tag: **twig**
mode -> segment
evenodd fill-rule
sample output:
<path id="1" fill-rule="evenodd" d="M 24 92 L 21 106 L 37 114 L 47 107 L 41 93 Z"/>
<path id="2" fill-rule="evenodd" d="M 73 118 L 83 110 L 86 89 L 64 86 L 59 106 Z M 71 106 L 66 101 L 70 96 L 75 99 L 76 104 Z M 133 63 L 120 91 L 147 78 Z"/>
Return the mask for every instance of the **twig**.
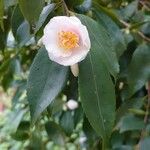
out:
<path id="1" fill-rule="evenodd" d="M 148 11 L 150 11 L 150 9 L 143 1 L 139 1 L 140 4 Z"/>
<path id="2" fill-rule="evenodd" d="M 65 1 L 63 0 L 62 1 L 64 12 L 66 16 L 70 16 L 69 10 L 67 6 Z"/>
<path id="3" fill-rule="evenodd" d="M 150 42 L 150 38 L 149 38 L 146 36 L 140 31 L 138 31 L 137 34 L 146 41 L 149 42 Z M 131 25 L 128 23 L 120 19 L 121 20 L 119 20 L 121 24 L 125 27 L 130 29 Z"/>
<path id="4" fill-rule="evenodd" d="M 150 80 L 148 83 L 148 90 L 147 88 L 148 96 L 148 102 L 146 106 L 146 111 L 144 119 L 145 126 L 146 125 L 148 124 L 149 115 L 150 107 Z M 141 132 L 141 134 L 139 142 L 136 148 L 136 150 L 139 150 L 140 148 L 140 143 L 143 139 L 145 135 L 146 132 L 144 128 Z"/>
<path id="5" fill-rule="evenodd" d="M 150 42 L 150 38 L 149 38 L 142 33 L 142 32 L 139 31 L 137 32 L 139 36 L 143 38 L 145 41 Z"/>
<path id="6" fill-rule="evenodd" d="M 116 21 L 114 22 L 121 26 L 126 28 L 130 29 L 131 25 L 123 20 L 122 19 L 118 19 L 120 18 L 110 9 L 108 9 L 102 6 L 98 3 L 97 2 L 93 2 L 94 6 L 96 9 L 100 10 L 106 14 L 111 18 L 112 18 L 113 21 Z M 140 31 L 138 31 L 137 34 L 144 40 L 148 42 L 150 42 L 150 38 L 146 36 Z"/>
<path id="7" fill-rule="evenodd" d="M 148 83 L 148 90 L 147 88 L 148 96 L 148 103 L 146 107 L 146 113 L 144 119 L 144 123 L 147 124 L 148 123 L 148 119 L 150 106 L 150 80 Z"/>

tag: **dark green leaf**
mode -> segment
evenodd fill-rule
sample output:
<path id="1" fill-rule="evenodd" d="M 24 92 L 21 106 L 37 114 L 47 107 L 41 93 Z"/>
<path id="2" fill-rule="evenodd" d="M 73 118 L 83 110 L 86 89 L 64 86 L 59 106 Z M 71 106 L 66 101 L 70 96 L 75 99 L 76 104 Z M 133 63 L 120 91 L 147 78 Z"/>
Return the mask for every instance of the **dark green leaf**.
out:
<path id="1" fill-rule="evenodd" d="M 96 11 L 97 10 L 94 10 L 95 16 L 96 14 L 96 19 L 98 20 L 99 24 L 103 26 L 107 31 L 111 39 L 116 51 L 118 57 L 122 55 L 122 54 L 126 48 L 125 40 L 123 34 L 120 29 L 114 21 L 106 15 L 104 13 Z"/>
<path id="2" fill-rule="evenodd" d="M 47 18 L 50 13 L 54 10 L 55 4 L 49 4 L 49 5 L 44 7 L 42 12 L 41 13 L 38 21 L 36 26 L 35 33 L 39 30 Z"/>
<path id="3" fill-rule="evenodd" d="M 143 106 L 144 102 L 144 99 L 146 98 L 135 98 L 133 99 L 129 99 L 124 101 L 122 105 L 121 105 L 117 111 L 116 116 L 117 123 L 121 118 L 121 117 L 128 113 L 129 111 L 129 109 L 136 108 L 134 109 L 139 109 Z"/>
<path id="4" fill-rule="evenodd" d="M 24 132 L 20 131 L 22 132 L 18 131 L 15 133 L 11 134 L 12 138 L 18 141 L 23 141 L 28 139 L 29 138 L 29 134 L 26 132 Z"/>
<path id="5" fill-rule="evenodd" d="M 131 4 L 130 2 L 129 5 L 128 5 L 121 11 L 123 18 L 124 19 L 128 19 L 133 16 L 136 11 L 137 11 L 138 5 L 138 0 L 134 0 Z"/>
<path id="6" fill-rule="evenodd" d="M 135 130 L 139 130 L 143 129 L 145 125 L 144 126 L 144 122 L 143 119 L 141 119 L 137 117 L 136 117 L 133 115 L 129 115 L 131 114 L 124 116 L 121 120 L 119 124 L 120 132 L 121 133 L 125 132 L 126 131 Z"/>
<path id="7" fill-rule="evenodd" d="M 20 85 L 18 86 L 16 91 L 12 99 L 12 106 L 14 106 L 19 103 L 19 102 L 21 98 L 20 98 L 22 94 L 23 94 L 26 89 L 26 81 L 22 81 Z"/>
<path id="8" fill-rule="evenodd" d="M 84 0 L 82 4 L 78 6 L 75 7 L 75 10 L 76 8 L 78 12 L 81 13 L 85 13 L 89 11 L 92 5 L 92 0 Z"/>
<path id="9" fill-rule="evenodd" d="M 111 50 L 113 50 L 108 47 L 107 43 L 110 39 L 107 39 L 107 35 L 105 38 L 105 31 L 103 35 L 104 36 L 100 36 L 105 30 L 101 29 L 97 24 L 97 23 L 92 20 L 88 17 L 80 16 L 81 21 L 87 26 L 90 35 L 91 41 L 91 49 L 90 53 L 85 60 L 81 63 L 80 67 L 79 82 L 79 91 L 81 100 L 83 107 L 83 109 L 85 112 L 89 121 L 98 134 L 105 140 L 107 140 L 111 133 L 113 127 L 115 115 L 115 93 L 114 86 L 111 79 L 109 72 L 106 67 L 105 64 L 110 67 L 110 65 L 111 57 L 115 56 Z M 113 65 L 115 69 L 117 65 L 118 67 L 117 60 L 116 61 Z M 109 53 L 112 56 L 108 56 L 108 54 Z M 106 51 L 108 51 L 108 52 L 107 54 Z M 106 37 L 106 42 L 105 40 Z M 114 59 L 115 60 L 116 56 Z"/>
<path id="10" fill-rule="evenodd" d="M 26 44 L 31 38 L 30 31 L 30 27 L 27 21 L 25 21 L 18 27 L 16 35 L 17 40 L 19 43 L 20 47 Z"/>
<path id="11" fill-rule="evenodd" d="M 61 126 L 64 130 L 66 134 L 71 135 L 71 134 L 73 131 L 74 127 L 74 123 L 73 116 L 71 112 L 72 111 L 66 111 L 68 112 L 64 112 L 61 116 L 60 121 Z"/>
<path id="12" fill-rule="evenodd" d="M 74 8 L 78 5 L 82 4 L 84 0 L 65 0 L 65 1 L 67 5 L 68 6 Z"/>
<path id="13" fill-rule="evenodd" d="M 51 104 L 51 103 L 61 91 L 65 83 L 67 75 L 68 69 L 67 67 L 61 66 L 53 62 L 51 62 L 45 49 L 46 48 L 41 48 L 35 58 L 30 70 L 30 72 L 27 85 L 27 94 L 30 107 L 31 117 L 33 122 L 35 122 L 41 113 L 45 110 L 47 106 Z"/>
<path id="14" fill-rule="evenodd" d="M 124 138 L 123 140 L 123 134 L 121 134 L 117 131 L 114 131 L 111 137 L 111 142 L 113 150 L 115 149 L 116 150 L 117 148 L 122 146 Z"/>
<path id="15" fill-rule="evenodd" d="M 36 21 L 37 21 L 42 10 L 44 5 L 44 0 L 31 0 L 33 1 L 29 0 L 19 0 L 19 5 L 22 12 L 22 13 L 27 20 L 28 20 L 30 24 L 36 23 Z"/>
<path id="16" fill-rule="evenodd" d="M 49 121 L 51 122 L 47 122 L 45 125 L 46 130 L 48 135 L 51 140 L 54 140 L 52 141 L 56 144 L 63 145 L 65 144 L 65 134 L 62 129 L 61 129 L 59 125 L 58 126 L 55 122 Z"/>
<path id="17" fill-rule="evenodd" d="M 23 117 L 27 111 L 27 109 L 19 109 L 15 111 L 10 115 L 10 117 L 8 122 L 9 130 L 12 132 L 10 133 L 15 133 L 16 132 L 19 125 Z M 10 125 L 11 123 L 11 127 Z"/>
<path id="18" fill-rule="evenodd" d="M 107 32 L 103 26 L 101 26 L 93 20 L 86 16 L 82 15 L 78 15 L 79 18 L 82 22 L 87 28 L 88 29 L 91 42 L 92 45 L 91 50 L 92 51 L 97 51 L 98 59 L 100 59 L 106 66 L 109 72 L 115 77 L 116 77 L 116 75 L 119 71 L 119 67 L 115 51 L 111 40 L 107 33 Z"/>
<path id="19" fill-rule="evenodd" d="M 23 24 L 24 19 L 22 14 L 18 5 L 17 5 L 14 10 L 11 20 L 11 24 L 12 30 L 14 37 L 16 37 L 16 33 L 18 28 L 21 24 L 22 22 Z"/>
<path id="20" fill-rule="evenodd" d="M 96 142 L 96 139 L 99 139 L 99 137 L 94 130 L 90 124 L 87 118 L 85 117 L 84 116 L 83 126 L 83 130 L 85 135 L 86 135 L 88 142 L 90 145 L 94 145 L 94 142 Z"/>
<path id="21" fill-rule="evenodd" d="M 24 131 L 28 131 L 30 128 L 30 122 L 28 121 L 22 121 L 19 125 L 17 130 Z"/>
<path id="22" fill-rule="evenodd" d="M 144 45 L 141 45 L 136 49 L 134 53 L 130 64 L 128 70 L 128 78 L 129 90 L 130 96 L 133 94 L 143 86 L 148 80 L 149 78 L 150 80 L 150 46 L 148 45 L 142 44 Z"/>

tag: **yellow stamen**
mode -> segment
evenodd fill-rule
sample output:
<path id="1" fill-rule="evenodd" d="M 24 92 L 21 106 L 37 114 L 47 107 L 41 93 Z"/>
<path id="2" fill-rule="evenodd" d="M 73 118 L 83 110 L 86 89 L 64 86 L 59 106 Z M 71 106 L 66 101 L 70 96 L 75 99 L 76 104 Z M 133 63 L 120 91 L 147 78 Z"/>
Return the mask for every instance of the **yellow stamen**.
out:
<path id="1" fill-rule="evenodd" d="M 78 43 L 79 45 L 79 39 L 78 35 L 73 32 L 67 31 L 62 31 L 58 33 L 59 35 L 59 46 L 66 50 L 70 50 L 79 46 Z"/>

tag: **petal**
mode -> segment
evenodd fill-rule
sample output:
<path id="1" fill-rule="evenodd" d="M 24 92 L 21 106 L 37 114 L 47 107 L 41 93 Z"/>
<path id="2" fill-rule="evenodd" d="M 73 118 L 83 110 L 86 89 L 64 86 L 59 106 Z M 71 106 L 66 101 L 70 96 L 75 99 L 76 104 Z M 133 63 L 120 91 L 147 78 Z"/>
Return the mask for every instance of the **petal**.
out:
<path id="1" fill-rule="evenodd" d="M 69 57 L 53 57 L 52 55 L 50 56 L 51 60 L 52 60 L 62 65 L 66 66 L 70 66 L 79 62 L 83 60 L 86 56 L 89 51 L 90 50 L 84 49 L 80 50 L 78 50 L 70 55 Z"/>
<path id="2" fill-rule="evenodd" d="M 70 66 L 79 62 L 83 60 L 86 56 L 90 49 L 91 45 L 88 32 L 86 26 L 84 26 L 78 18 L 74 16 L 70 17 L 63 16 L 59 16 L 51 19 L 44 29 L 44 34 L 42 39 L 44 46 L 45 44 L 46 49 L 48 52 L 49 58 L 53 61 L 65 66 Z M 74 32 L 79 35 L 80 40 L 79 45 L 79 47 L 66 52 L 66 51 L 59 46 L 58 33 L 61 31 L 70 31 Z"/>

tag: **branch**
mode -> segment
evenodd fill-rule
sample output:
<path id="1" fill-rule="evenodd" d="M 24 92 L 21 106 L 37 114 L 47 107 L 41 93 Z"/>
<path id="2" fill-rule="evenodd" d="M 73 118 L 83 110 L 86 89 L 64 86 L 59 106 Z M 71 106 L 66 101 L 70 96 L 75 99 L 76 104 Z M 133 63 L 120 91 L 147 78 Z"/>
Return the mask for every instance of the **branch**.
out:
<path id="1" fill-rule="evenodd" d="M 63 7 L 64 11 L 64 13 L 66 16 L 70 16 L 69 10 L 66 4 L 65 0 L 62 0 Z"/>
<path id="2" fill-rule="evenodd" d="M 122 19 L 118 19 L 120 18 L 110 9 L 106 9 L 108 8 L 102 6 L 98 3 L 97 2 L 93 2 L 95 8 L 103 12 L 109 16 L 114 22 L 120 26 L 127 28 L 129 28 L 130 30 L 131 25 L 123 20 Z M 150 38 L 146 36 L 140 31 L 138 31 L 137 34 L 144 40 L 148 42 L 150 42 Z"/>
<path id="3" fill-rule="evenodd" d="M 148 103 L 146 107 L 146 113 L 144 119 L 144 123 L 147 124 L 148 122 L 149 113 L 150 105 L 150 80 L 148 83 L 148 90 L 147 88 L 148 96 Z"/>
<path id="4" fill-rule="evenodd" d="M 138 31 L 137 34 L 146 41 L 149 42 L 150 42 L 150 38 L 149 38 L 146 36 L 140 31 Z M 128 23 L 122 20 L 119 20 L 121 24 L 125 27 L 130 29 L 131 25 Z"/>

